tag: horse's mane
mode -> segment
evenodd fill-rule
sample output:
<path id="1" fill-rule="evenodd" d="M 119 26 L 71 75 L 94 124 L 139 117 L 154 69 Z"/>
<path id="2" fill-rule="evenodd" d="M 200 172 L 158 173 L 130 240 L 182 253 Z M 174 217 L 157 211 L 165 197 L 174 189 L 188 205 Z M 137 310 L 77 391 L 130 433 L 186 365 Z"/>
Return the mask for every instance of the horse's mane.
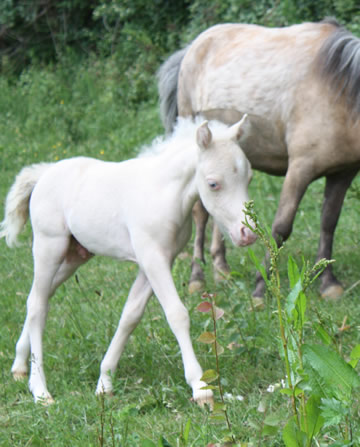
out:
<path id="1" fill-rule="evenodd" d="M 347 102 L 353 113 L 360 117 L 360 39 L 356 37 L 339 24 L 335 19 L 330 18 L 325 20 L 321 23 L 327 23 L 334 26 L 334 32 L 326 39 L 317 56 L 315 63 L 319 71 L 320 75 L 327 79 L 332 87 L 339 96 L 343 96 Z"/>

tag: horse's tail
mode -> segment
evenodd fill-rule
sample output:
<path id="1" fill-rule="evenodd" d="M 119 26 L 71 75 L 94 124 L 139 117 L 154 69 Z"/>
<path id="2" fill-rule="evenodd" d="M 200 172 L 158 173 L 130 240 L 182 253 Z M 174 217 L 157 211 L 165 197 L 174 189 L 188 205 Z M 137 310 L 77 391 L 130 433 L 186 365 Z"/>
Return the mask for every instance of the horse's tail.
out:
<path id="1" fill-rule="evenodd" d="M 360 116 L 360 78 L 359 74 L 360 62 L 360 39 L 353 35 L 334 20 L 330 20 L 324 21 L 334 26 L 334 32 L 329 35 L 320 49 L 316 62 L 321 75 L 328 80 L 330 84 L 338 95 L 344 97 L 348 103 L 351 110 L 358 116 Z"/>
<path id="2" fill-rule="evenodd" d="M 163 63 L 157 73 L 158 81 L 158 87 L 160 102 L 160 113 L 162 121 L 166 131 L 168 133 L 172 130 L 178 114 L 177 101 L 177 95 L 178 79 L 181 63 L 188 48 L 185 48 L 174 53 Z"/>
<path id="3" fill-rule="evenodd" d="M 17 176 L 6 198 L 5 209 L 5 218 L 0 224 L 0 238 L 5 237 L 9 248 L 17 244 L 17 238 L 25 225 L 29 215 L 29 201 L 33 190 L 36 184 L 45 171 L 53 164 L 49 163 L 40 163 L 32 165 L 23 168 Z"/>

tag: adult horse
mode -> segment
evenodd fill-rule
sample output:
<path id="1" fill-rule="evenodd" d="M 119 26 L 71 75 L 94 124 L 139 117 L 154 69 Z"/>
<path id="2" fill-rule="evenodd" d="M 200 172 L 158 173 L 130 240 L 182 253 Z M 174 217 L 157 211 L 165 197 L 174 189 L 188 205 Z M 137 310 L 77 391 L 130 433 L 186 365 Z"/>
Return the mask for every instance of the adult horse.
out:
<path id="1" fill-rule="evenodd" d="M 320 237 L 317 258 L 331 258 L 334 234 L 346 192 L 360 167 L 360 40 L 342 27 L 334 20 L 330 19 L 319 23 L 305 23 L 282 28 L 269 28 L 246 24 L 225 24 L 212 27 L 201 34 L 186 48 L 172 55 L 159 70 L 159 89 L 162 116 L 165 127 L 169 132 L 177 116 L 195 116 L 199 114 L 231 124 L 239 120 L 243 113 L 249 114 L 249 125 L 240 144 L 254 168 L 269 174 L 285 176 L 278 207 L 272 227 L 272 232 L 279 245 L 289 237 L 300 201 L 308 185 L 317 178 L 325 176 L 326 184 L 322 211 Z M 193 208 L 197 231 L 194 258 L 203 259 L 204 229 L 208 215 L 200 203 Z M 320 290 L 323 296 L 336 298 L 344 291 L 329 265 L 322 275 Z M 229 269 L 225 259 L 225 248 L 220 234 L 215 228 L 211 251 L 216 269 L 226 273 Z M 204 279 L 198 262 L 194 262 L 190 283 L 196 284 Z M 254 296 L 263 296 L 265 283 L 258 272 Z"/>
<path id="2" fill-rule="evenodd" d="M 42 337 L 48 310 L 48 301 L 58 287 L 95 254 L 138 262 L 139 273 L 131 289 L 115 335 L 101 364 L 97 393 L 112 393 L 111 379 L 129 336 L 140 321 L 150 296 L 154 292 L 163 308 L 168 322 L 180 346 L 186 379 L 193 391 L 193 398 L 201 404 L 212 400 L 212 391 L 201 389 L 206 385 L 201 381 L 202 370 L 195 356 L 189 334 L 189 316 L 177 293 L 171 274 L 171 266 L 178 252 L 182 250 L 191 235 L 191 210 L 199 196 L 209 212 L 225 229 L 236 245 L 248 245 L 257 238 L 252 231 L 242 223 L 244 203 L 248 200 L 247 190 L 251 175 L 251 166 L 237 143 L 242 132 L 242 121 L 229 128 L 221 123 L 211 123 L 211 131 L 207 122 L 199 126 L 190 119 L 180 120 L 173 135 L 162 142 L 156 140 L 149 155 L 119 163 L 106 162 L 84 157 L 78 157 L 54 163 L 37 164 L 24 168 L 17 177 L 7 197 L 5 219 L 0 226 L 0 237 L 5 237 L 9 245 L 14 244 L 28 217 L 29 205 L 33 234 L 34 279 L 27 303 L 27 315 L 21 335 L 17 343 L 12 372 L 16 379 L 26 376 L 28 369 L 28 359 L 31 352 L 30 389 L 36 401 L 53 402 L 47 387 L 43 365 Z"/>

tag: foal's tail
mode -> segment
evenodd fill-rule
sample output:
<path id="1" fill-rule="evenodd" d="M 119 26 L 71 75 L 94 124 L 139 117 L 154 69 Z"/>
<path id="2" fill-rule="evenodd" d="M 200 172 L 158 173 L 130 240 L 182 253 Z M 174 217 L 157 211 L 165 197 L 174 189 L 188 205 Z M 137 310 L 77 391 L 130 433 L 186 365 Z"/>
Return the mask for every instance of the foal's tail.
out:
<path id="1" fill-rule="evenodd" d="M 188 48 L 183 49 L 178 51 L 171 55 L 161 66 L 157 73 L 158 81 L 158 87 L 160 102 L 160 111 L 161 119 L 167 133 L 168 133 L 172 130 L 178 114 L 177 101 L 177 93 L 178 79 L 181 63 Z"/>
<path id="2" fill-rule="evenodd" d="M 5 218 L 0 224 L 0 238 L 5 237 L 9 248 L 17 244 L 17 238 L 25 225 L 29 215 L 29 202 L 31 194 L 36 184 L 45 171 L 53 164 L 49 163 L 41 163 L 28 166 L 22 169 L 16 178 L 6 198 L 5 209 Z"/>

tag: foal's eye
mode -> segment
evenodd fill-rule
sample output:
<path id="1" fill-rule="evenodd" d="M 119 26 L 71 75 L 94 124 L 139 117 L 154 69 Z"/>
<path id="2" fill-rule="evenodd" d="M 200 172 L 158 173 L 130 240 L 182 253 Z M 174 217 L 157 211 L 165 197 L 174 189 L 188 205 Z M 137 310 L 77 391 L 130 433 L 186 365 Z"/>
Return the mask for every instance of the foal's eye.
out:
<path id="1" fill-rule="evenodd" d="M 212 179 L 209 179 L 208 182 L 208 184 L 211 190 L 215 191 L 220 189 L 221 185 L 216 181 Z"/>

